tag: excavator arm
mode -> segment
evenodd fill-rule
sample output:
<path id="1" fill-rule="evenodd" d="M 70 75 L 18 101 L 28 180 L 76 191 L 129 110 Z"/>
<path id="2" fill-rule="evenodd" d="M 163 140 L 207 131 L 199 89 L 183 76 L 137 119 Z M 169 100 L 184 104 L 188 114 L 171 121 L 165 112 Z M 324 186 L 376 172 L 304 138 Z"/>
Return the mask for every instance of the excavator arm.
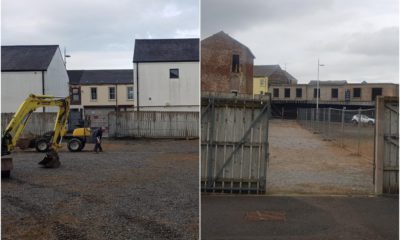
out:
<path id="1" fill-rule="evenodd" d="M 61 146 L 61 141 L 66 132 L 66 125 L 68 118 L 70 107 L 70 101 L 69 97 L 61 98 L 45 95 L 35 95 L 31 94 L 20 106 L 8 125 L 2 136 L 2 149 L 1 154 L 2 156 L 10 154 L 15 147 L 17 142 L 33 112 L 40 107 L 59 107 L 53 131 L 53 135 L 50 141 L 50 145 L 49 150 L 46 154 L 46 156 L 39 164 L 49 168 L 57 168 L 60 164 L 58 154 L 58 150 Z"/>

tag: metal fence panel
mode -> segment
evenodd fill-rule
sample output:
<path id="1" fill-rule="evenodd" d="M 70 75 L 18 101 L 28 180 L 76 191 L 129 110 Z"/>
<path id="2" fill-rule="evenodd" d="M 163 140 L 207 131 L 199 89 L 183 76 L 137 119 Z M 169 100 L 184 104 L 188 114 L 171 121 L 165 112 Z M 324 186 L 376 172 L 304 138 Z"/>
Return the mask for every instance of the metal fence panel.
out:
<path id="1" fill-rule="evenodd" d="M 372 159 L 374 154 L 374 135 L 375 113 L 375 109 L 364 109 L 352 110 L 328 108 L 321 108 L 317 109 L 313 108 L 305 108 L 303 109 L 298 109 L 298 122 L 304 127 L 312 132 L 320 134 L 325 140 L 334 141 L 340 146 L 345 148 L 356 154 L 365 156 Z"/>
<path id="2" fill-rule="evenodd" d="M 199 138 L 199 112 L 173 112 L 151 111 L 129 111 L 127 112 L 110 112 L 108 116 L 109 136 L 116 137 L 137 137 L 160 138 Z"/>
<path id="3" fill-rule="evenodd" d="M 237 193 L 262 193 L 266 191 L 266 173 L 268 157 L 268 115 L 270 110 L 268 96 L 256 100 L 246 95 L 234 96 L 231 94 L 203 94 L 202 101 L 201 136 L 201 191 L 212 192 Z"/>

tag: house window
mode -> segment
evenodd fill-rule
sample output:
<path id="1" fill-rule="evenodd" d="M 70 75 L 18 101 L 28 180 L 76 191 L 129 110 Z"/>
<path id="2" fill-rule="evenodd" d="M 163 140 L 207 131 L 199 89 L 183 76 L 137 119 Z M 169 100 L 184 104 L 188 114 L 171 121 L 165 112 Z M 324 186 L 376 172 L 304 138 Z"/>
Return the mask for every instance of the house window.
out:
<path id="1" fill-rule="evenodd" d="M 273 91 L 273 97 L 279 98 L 279 88 L 274 88 Z"/>
<path id="2" fill-rule="evenodd" d="M 240 67 L 239 55 L 235 54 L 232 57 L 232 72 L 237 73 L 239 73 L 239 65 Z"/>
<path id="3" fill-rule="evenodd" d="M 314 88 L 314 98 L 317 98 L 317 88 Z M 318 97 L 320 100 L 320 89 L 318 89 Z"/>
<path id="4" fill-rule="evenodd" d="M 360 98 L 361 96 L 361 88 L 353 88 L 353 98 Z"/>
<path id="5" fill-rule="evenodd" d="M 338 98 L 338 89 L 336 88 L 332 88 L 331 91 L 331 98 Z"/>
<path id="6" fill-rule="evenodd" d="M 284 97 L 286 98 L 290 98 L 290 88 L 285 88 L 284 93 Z"/>
<path id="7" fill-rule="evenodd" d="M 70 88 L 71 102 L 74 103 L 80 104 L 80 91 L 79 87 L 72 87 Z"/>
<path id="8" fill-rule="evenodd" d="M 109 87 L 109 92 L 108 97 L 109 95 L 109 100 L 115 100 L 116 96 L 116 91 L 115 87 Z"/>
<path id="9" fill-rule="evenodd" d="M 129 100 L 133 100 L 134 98 L 133 91 L 133 87 L 132 86 L 128 86 L 127 89 L 127 99 Z"/>
<path id="10" fill-rule="evenodd" d="M 260 87 L 265 87 L 265 79 L 260 79 Z"/>
<path id="11" fill-rule="evenodd" d="M 296 88 L 296 98 L 302 98 L 302 88 Z"/>
<path id="12" fill-rule="evenodd" d="M 91 99 L 92 101 L 96 101 L 97 99 L 97 88 L 96 87 L 92 87 L 91 90 Z"/>
<path id="13" fill-rule="evenodd" d="M 175 79 L 179 78 L 179 69 L 171 69 L 170 68 L 169 73 L 171 79 Z"/>

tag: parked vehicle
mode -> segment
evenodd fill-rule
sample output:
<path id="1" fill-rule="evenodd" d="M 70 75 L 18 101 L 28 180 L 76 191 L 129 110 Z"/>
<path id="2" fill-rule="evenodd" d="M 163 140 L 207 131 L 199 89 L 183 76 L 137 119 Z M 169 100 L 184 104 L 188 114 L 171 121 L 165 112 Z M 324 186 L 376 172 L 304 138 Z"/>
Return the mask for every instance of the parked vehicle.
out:
<path id="1" fill-rule="evenodd" d="M 360 118 L 360 114 L 357 114 L 353 116 L 351 121 L 352 121 L 353 124 L 358 124 L 360 122 L 363 124 L 368 124 L 372 125 L 375 124 L 375 119 L 373 118 L 367 117 L 369 116 L 363 115 L 361 113 L 361 117 Z"/>

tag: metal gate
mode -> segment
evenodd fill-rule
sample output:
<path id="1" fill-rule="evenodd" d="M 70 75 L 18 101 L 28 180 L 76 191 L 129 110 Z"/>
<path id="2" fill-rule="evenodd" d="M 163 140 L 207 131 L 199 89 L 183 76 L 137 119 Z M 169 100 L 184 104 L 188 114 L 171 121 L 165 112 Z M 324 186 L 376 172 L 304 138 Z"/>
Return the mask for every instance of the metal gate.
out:
<path id="1" fill-rule="evenodd" d="M 269 95 L 259 96 L 255 99 L 249 95 L 219 94 L 203 93 L 202 100 L 201 133 L 201 191 L 210 192 L 237 193 L 264 193 L 266 190 L 266 176 L 269 153 L 268 152 L 268 117 L 270 113 L 270 100 Z"/>
<path id="2" fill-rule="evenodd" d="M 376 105 L 376 121 L 375 144 L 375 191 L 379 194 L 398 194 L 399 192 L 398 174 L 399 168 L 399 106 L 398 97 L 378 97 Z"/>

